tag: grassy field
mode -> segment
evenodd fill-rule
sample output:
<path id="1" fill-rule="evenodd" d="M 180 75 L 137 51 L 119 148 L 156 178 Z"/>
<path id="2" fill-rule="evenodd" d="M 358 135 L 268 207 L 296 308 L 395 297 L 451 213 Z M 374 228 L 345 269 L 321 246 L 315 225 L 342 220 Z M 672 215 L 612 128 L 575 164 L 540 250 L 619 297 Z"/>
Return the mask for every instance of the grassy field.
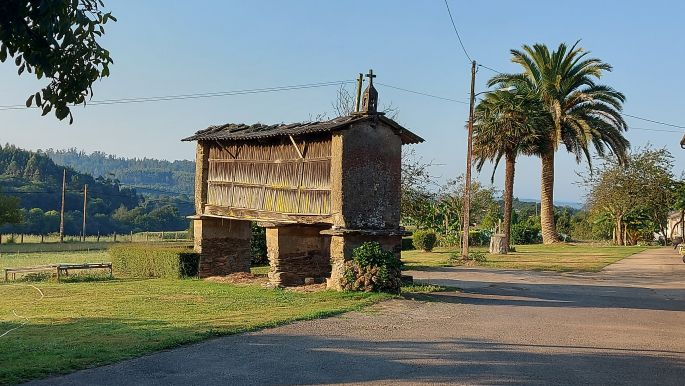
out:
<path id="1" fill-rule="evenodd" d="M 542 270 L 562 272 L 581 271 L 596 272 L 608 265 L 633 254 L 643 251 L 649 247 L 635 246 L 624 247 L 620 246 L 601 246 L 586 244 L 560 244 L 556 245 L 526 245 L 516 246 L 516 251 L 506 255 L 486 255 L 487 261 L 475 264 L 481 266 L 494 268 L 513 269 Z M 411 251 L 402 251 L 402 257 L 407 269 L 427 269 L 431 267 L 438 267 L 451 266 L 450 257 L 453 253 L 459 253 L 459 248 L 436 248 L 433 252 Z M 486 252 L 487 248 L 473 248 L 471 249 Z"/>
<path id="2" fill-rule="evenodd" d="M 321 317 L 356 309 L 388 297 L 383 294 L 343 293 L 328 291 L 310 293 L 265 289 L 255 285 L 241 286 L 192 279 L 184 280 L 116 280 L 82 283 L 57 283 L 53 281 L 30 283 L 41 290 L 44 296 L 41 300 L 40 292 L 26 283 L 0 284 L 0 336 L 7 330 L 19 327 L 0 338 L 0 384 L 15 383 L 52 374 L 63 373 L 116 361 L 212 337 L 277 325 L 295 320 Z"/>

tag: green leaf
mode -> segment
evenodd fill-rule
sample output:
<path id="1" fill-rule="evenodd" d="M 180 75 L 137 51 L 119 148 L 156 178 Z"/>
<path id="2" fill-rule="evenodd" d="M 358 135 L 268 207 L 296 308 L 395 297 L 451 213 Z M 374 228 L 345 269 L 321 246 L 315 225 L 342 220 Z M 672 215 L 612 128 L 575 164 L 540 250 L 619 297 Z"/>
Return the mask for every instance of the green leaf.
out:
<path id="1" fill-rule="evenodd" d="M 31 107 L 33 101 L 34 95 L 32 95 L 27 99 L 26 104 L 26 108 Z"/>
<path id="2" fill-rule="evenodd" d="M 35 95 L 36 100 L 36 104 L 39 106 L 43 105 L 42 104 L 40 92 L 37 92 Z"/>

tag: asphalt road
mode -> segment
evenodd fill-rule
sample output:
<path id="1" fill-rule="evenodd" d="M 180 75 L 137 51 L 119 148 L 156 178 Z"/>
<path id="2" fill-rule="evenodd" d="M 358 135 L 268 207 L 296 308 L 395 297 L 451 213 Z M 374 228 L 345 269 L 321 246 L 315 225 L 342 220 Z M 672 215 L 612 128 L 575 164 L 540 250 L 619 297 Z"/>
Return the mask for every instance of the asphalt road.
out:
<path id="1" fill-rule="evenodd" d="M 462 288 L 463 291 L 427 295 L 416 299 L 387 301 L 364 311 L 327 319 L 301 322 L 273 329 L 216 339 L 111 365 L 35 382 L 44 385 L 221 384 L 346 384 L 351 383 L 396 384 L 580 384 L 685 385 L 685 266 L 672 249 L 659 249 L 629 257 L 597 274 L 559 274 L 521 271 L 451 268 L 412 273 L 416 279 Z"/>

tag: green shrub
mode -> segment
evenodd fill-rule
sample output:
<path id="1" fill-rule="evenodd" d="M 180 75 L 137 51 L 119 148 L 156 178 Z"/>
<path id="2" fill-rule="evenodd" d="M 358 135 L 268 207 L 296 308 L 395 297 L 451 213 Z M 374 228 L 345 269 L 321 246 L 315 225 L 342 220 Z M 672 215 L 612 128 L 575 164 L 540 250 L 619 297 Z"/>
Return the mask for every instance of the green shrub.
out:
<path id="1" fill-rule="evenodd" d="M 478 262 L 484 262 L 487 260 L 486 257 L 486 253 L 481 251 L 471 251 L 469 254 L 469 259 Z"/>
<path id="2" fill-rule="evenodd" d="M 489 245 L 491 235 L 491 231 L 480 229 L 473 229 L 469 231 L 469 245 L 474 246 L 485 246 Z"/>
<path id="3" fill-rule="evenodd" d="M 264 227 L 260 227 L 254 221 L 251 226 L 252 233 L 251 236 L 251 264 L 255 266 L 268 264 L 267 248 L 266 243 L 266 231 Z"/>
<path id="4" fill-rule="evenodd" d="M 541 229 L 539 225 L 535 224 L 531 224 L 528 222 L 521 222 L 516 224 L 513 224 L 511 228 L 510 243 L 518 245 L 533 244 L 542 243 Z"/>
<path id="5" fill-rule="evenodd" d="M 118 275 L 146 278 L 175 278 L 196 276 L 198 272 L 199 255 L 193 252 L 191 248 L 187 247 L 156 245 L 139 243 L 141 244 L 124 244 L 112 246 L 108 251 L 111 258 L 114 272 Z"/>
<path id="6" fill-rule="evenodd" d="M 414 250 L 415 248 L 413 244 L 413 241 L 411 237 L 403 237 L 402 240 L 401 245 L 401 249 L 402 251 L 409 250 Z"/>
<path id="7" fill-rule="evenodd" d="M 346 262 L 344 266 L 344 273 L 341 279 L 341 285 L 344 290 L 355 291 L 399 293 L 401 286 L 401 261 L 397 258 L 393 252 L 384 250 L 378 242 L 366 242 L 353 250 L 353 260 Z"/>
<path id="8" fill-rule="evenodd" d="M 428 252 L 432 251 L 437 241 L 437 237 L 435 232 L 431 230 L 418 230 L 413 233 L 413 243 L 415 248 Z"/>

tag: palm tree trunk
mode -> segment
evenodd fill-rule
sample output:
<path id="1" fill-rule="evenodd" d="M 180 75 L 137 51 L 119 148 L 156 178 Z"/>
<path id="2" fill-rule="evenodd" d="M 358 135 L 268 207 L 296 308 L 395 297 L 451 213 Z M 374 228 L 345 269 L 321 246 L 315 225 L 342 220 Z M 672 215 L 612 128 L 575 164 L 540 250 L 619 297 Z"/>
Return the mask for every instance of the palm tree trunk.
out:
<path id="1" fill-rule="evenodd" d="M 515 155 L 508 153 L 506 156 L 505 172 L 504 203 L 504 220 L 502 225 L 503 229 L 503 233 L 505 238 L 504 243 L 504 254 L 508 253 L 510 244 L 511 223 L 512 219 L 513 191 L 515 172 Z"/>
<path id="2" fill-rule="evenodd" d="M 543 242 L 545 244 L 551 244 L 558 241 L 554 217 L 553 193 L 554 181 L 554 150 L 550 149 L 541 156 L 542 164 L 541 193 L 541 223 Z"/>

